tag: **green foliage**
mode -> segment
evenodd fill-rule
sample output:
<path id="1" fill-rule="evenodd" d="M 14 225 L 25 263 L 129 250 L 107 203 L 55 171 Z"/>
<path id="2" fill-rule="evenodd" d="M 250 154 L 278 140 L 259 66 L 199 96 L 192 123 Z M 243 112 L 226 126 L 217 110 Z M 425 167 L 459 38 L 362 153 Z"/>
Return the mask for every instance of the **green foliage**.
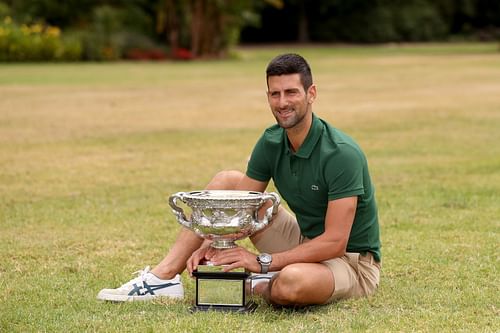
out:
<path id="1" fill-rule="evenodd" d="M 239 41 L 240 31 L 244 25 L 255 25 L 258 21 L 258 15 L 255 11 L 260 1 L 238 0 L 240 1 L 226 1 L 224 6 L 219 7 L 226 17 L 225 23 L 227 27 L 225 31 L 225 47 L 235 46 Z"/>
<path id="2" fill-rule="evenodd" d="M 3 2 L 0 1 L 0 18 L 4 18 L 8 16 L 11 16 L 11 11 L 9 6 Z"/>
<path id="3" fill-rule="evenodd" d="M 436 6 L 426 1 L 419 1 L 409 2 L 399 8 L 395 13 L 393 22 L 398 35 L 398 41 L 425 41 L 441 39 L 446 35 L 446 23 L 442 18 L 437 10 Z"/>
<path id="4" fill-rule="evenodd" d="M 62 1 L 56 0 L 2 0 L 11 7 L 12 17 L 18 22 L 30 24 L 41 21 L 46 22 L 47 24 L 59 26 L 63 29 L 76 25 L 85 25 L 88 20 L 88 16 L 92 13 L 92 9 L 104 1 L 98 0 L 66 0 Z"/>
<path id="5" fill-rule="evenodd" d="M 254 13 L 255 2 L 248 0 L 217 1 L 205 0 L 197 0 L 188 2 L 176 1 L 160 1 L 157 13 L 157 32 L 161 33 L 168 42 L 171 49 L 175 51 L 179 48 L 188 48 L 194 57 L 217 57 L 226 56 L 230 48 L 238 43 L 241 29 L 246 24 L 256 24 L 257 20 Z"/>
<path id="6" fill-rule="evenodd" d="M 243 34 L 243 41 L 262 42 L 298 41 L 305 28 L 309 41 L 330 42 L 334 41 L 359 43 L 402 42 L 443 40 L 456 37 L 494 40 L 500 36 L 500 2 L 487 0 L 464 0 L 460 1 L 448 0 L 329 0 L 316 1 L 296 0 L 284 0 L 282 9 L 269 5 L 261 9 L 257 7 L 262 17 L 260 27 L 245 27 Z"/>
<path id="7" fill-rule="evenodd" d="M 295 0 L 194 0 L 188 1 L 168 0 L 0 0 L 0 17 L 10 17 L 20 25 L 32 26 L 37 25 L 58 27 L 62 32 L 59 41 L 44 41 L 45 52 L 40 49 L 38 36 L 28 41 L 18 36 L 12 50 L 6 51 L 4 39 L 3 59 L 15 60 L 14 55 L 23 59 L 59 59 L 114 60 L 121 59 L 136 50 L 138 54 L 159 53 L 162 57 L 169 51 L 175 57 L 188 59 L 194 57 L 224 57 L 231 54 L 231 48 L 240 42 L 293 42 L 297 41 L 371 43 L 432 41 L 469 39 L 500 40 L 500 1 L 484 0 L 327 0 L 317 1 Z"/>
<path id="8" fill-rule="evenodd" d="M 87 60 L 104 61 L 117 60 L 126 57 L 129 52 L 134 49 L 146 51 L 151 50 L 158 50 L 164 53 L 164 47 L 159 46 L 155 41 L 146 34 L 139 32 L 142 29 L 148 30 L 149 22 L 141 15 L 136 11 L 128 11 L 124 9 L 104 5 L 94 8 L 89 28 L 84 30 L 76 30 L 71 33 L 77 39 L 81 40 L 83 47 L 83 59 Z M 138 22 L 133 22 L 134 18 L 138 18 Z"/>
<path id="9" fill-rule="evenodd" d="M 435 3 L 425 0 L 415 0 L 398 2 L 382 0 L 371 3 L 361 0 L 352 0 L 348 1 L 331 1 L 321 7 L 319 15 L 323 20 L 311 22 L 311 38 L 318 40 L 332 40 L 356 42 L 370 42 L 429 41 L 443 39 L 448 33 L 447 23 L 441 15 Z"/>
<path id="10" fill-rule="evenodd" d="M 122 55 L 121 39 L 119 33 L 122 27 L 122 11 L 106 5 L 98 7 L 94 8 L 92 16 L 92 23 L 89 29 L 83 32 L 82 36 L 82 40 L 84 47 L 84 59 L 91 60 L 118 60 Z"/>
<path id="11" fill-rule="evenodd" d="M 0 61 L 72 61 L 79 60 L 81 55 L 81 46 L 78 40 L 71 39 L 63 39 L 59 28 L 51 26 L 45 26 L 40 24 L 26 25 L 17 25 L 8 15 L 0 21 Z"/>

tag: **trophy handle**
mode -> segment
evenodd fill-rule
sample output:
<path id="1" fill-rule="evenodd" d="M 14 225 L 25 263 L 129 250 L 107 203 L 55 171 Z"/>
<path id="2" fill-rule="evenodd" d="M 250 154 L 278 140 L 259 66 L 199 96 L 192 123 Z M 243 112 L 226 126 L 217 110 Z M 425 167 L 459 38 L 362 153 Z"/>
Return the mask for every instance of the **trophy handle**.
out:
<path id="1" fill-rule="evenodd" d="M 273 203 L 273 205 L 267 209 L 261 221 L 260 219 L 255 231 L 256 232 L 262 229 L 268 225 L 271 220 L 272 216 L 277 213 L 279 205 L 280 205 L 280 198 L 278 194 L 274 192 L 270 192 L 272 193 L 267 193 L 263 195 L 262 199 L 262 203 L 266 202 L 267 200 L 271 200 Z"/>
<path id="2" fill-rule="evenodd" d="M 183 197 L 185 193 L 186 192 L 178 192 L 174 194 L 172 194 L 169 198 L 169 205 L 171 206 L 172 210 L 178 221 L 181 224 L 185 227 L 191 229 L 192 225 L 192 222 L 187 220 L 186 216 L 183 209 L 177 205 L 177 199 L 179 199 L 183 202 L 184 202 Z"/>

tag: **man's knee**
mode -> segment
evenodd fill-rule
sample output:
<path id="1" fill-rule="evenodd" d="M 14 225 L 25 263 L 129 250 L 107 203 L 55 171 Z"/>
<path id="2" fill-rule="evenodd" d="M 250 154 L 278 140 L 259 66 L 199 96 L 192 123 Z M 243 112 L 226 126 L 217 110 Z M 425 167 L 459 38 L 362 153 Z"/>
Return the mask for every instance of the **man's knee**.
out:
<path id="1" fill-rule="evenodd" d="M 299 303 L 301 299 L 304 292 L 304 285 L 303 281 L 304 277 L 304 272 L 296 265 L 292 264 L 283 268 L 279 274 L 273 282 L 271 288 L 271 299 L 277 303 L 282 305 L 295 304 Z"/>
<path id="2" fill-rule="evenodd" d="M 331 273 L 328 268 L 320 264 L 309 264 L 300 263 L 289 265 L 283 268 L 271 285 L 270 295 L 271 301 L 281 305 L 299 305 L 322 304 L 327 301 L 333 292 L 334 286 L 334 281 Z"/>
<path id="3" fill-rule="evenodd" d="M 237 170 L 224 170 L 217 173 L 212 179 L 206 188 L 212 190 L 228 190 L 235 189 L 237 185 L 243 177 L 244 175 L 243 173 Z"/>

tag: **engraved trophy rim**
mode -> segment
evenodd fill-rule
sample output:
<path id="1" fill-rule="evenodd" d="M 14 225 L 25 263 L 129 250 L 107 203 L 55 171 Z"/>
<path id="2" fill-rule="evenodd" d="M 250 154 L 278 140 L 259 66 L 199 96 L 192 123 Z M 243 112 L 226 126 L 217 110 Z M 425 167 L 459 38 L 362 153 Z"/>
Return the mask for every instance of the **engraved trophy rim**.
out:
<path id="1" fill-rule="evenodd" d="M 182 201 L 183 201 L 190 206 L 197 208 L 219 208 L 224 209 L 231 208 L 235 209 L 240 208 L 248 208 L 259 207 L 262 203 L 262 198 L 267 194 L 263 192 L 234 190 L 197 190 L 199 191 L 182 192 Z"/>

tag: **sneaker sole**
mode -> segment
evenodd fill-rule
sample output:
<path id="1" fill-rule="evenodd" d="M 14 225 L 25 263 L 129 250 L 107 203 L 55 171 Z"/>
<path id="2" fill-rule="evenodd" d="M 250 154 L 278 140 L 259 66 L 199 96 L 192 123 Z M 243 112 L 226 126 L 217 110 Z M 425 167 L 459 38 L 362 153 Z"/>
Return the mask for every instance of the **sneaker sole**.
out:
<path id="1" fill-rule="evenodd" d="M 98 294 L 97 299 L 102 301 L 119 302 L 123 302 L 146 301 L 150 301 L 157 298 L 161 298 L 163 297 L 173 299 L 183 299 L 184 295 L 153 295 L 137 296 L 119 295 L 107 294 L 105 295 L 99 295 Z"/>

